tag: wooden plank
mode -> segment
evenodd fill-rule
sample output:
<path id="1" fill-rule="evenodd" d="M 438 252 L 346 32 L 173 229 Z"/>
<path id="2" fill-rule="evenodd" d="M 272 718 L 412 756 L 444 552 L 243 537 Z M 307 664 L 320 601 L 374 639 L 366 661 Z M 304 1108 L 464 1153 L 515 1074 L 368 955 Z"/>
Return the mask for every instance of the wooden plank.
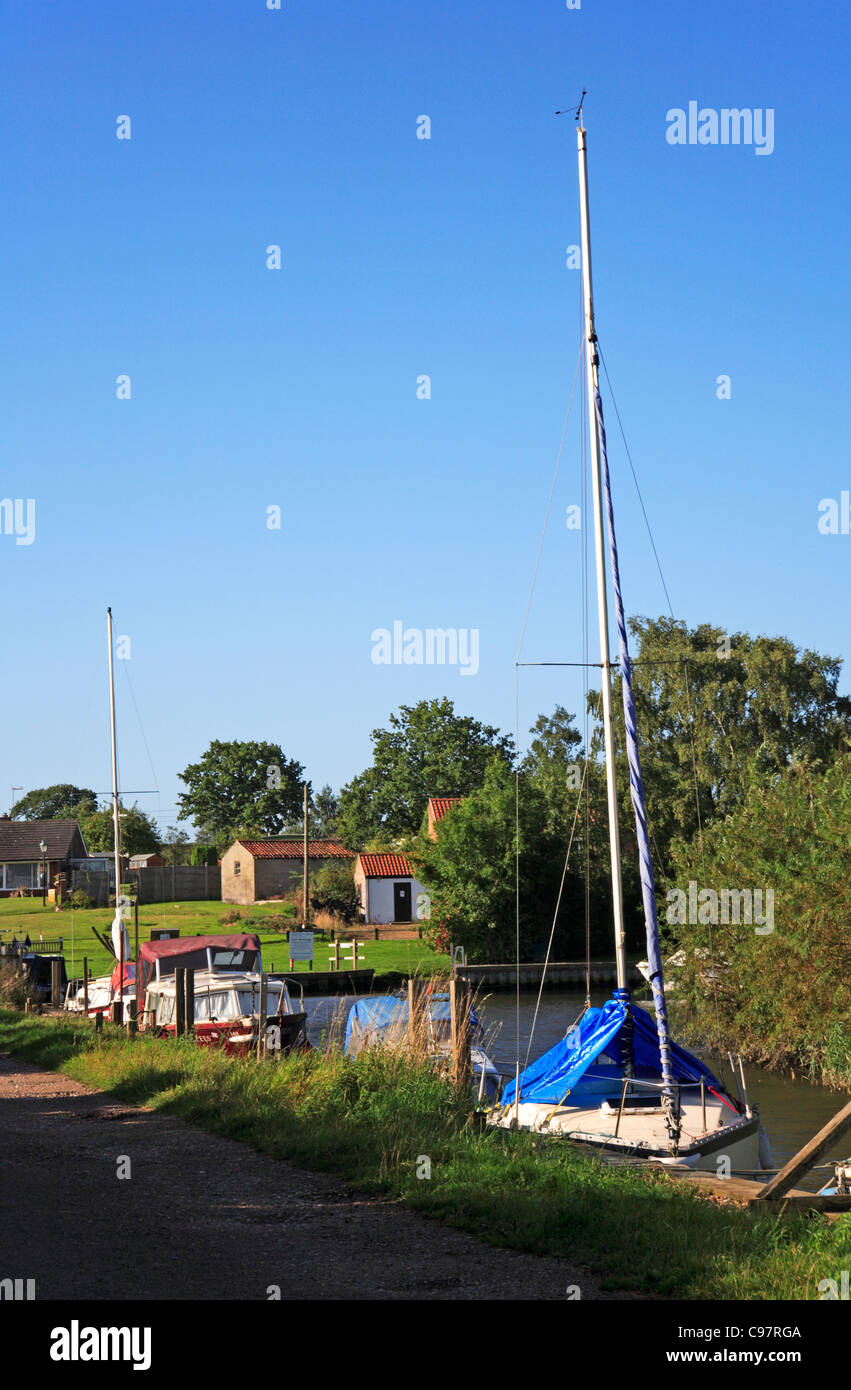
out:
<path id="1" fill-rule="evenodd" d="M 683 1180 L 712 1192 L 741 1200 L 750 1201 L 758 1198 L 765 1184 L 760 1180 L 731 1176 L 727 1178 L 720 1178 L 717 1174 L 706 1171 L 683 1168 L 677 1169 L 666 1166 L 662 1171 L 669 1177 Z M 791 1190 L 789 1195 L 804 1198 L 813 1198 L 817 1195 L 798 1188 Z"/>
<path id="2" fill-rule="evenodd" d="M 839 1213 L 851 1211 L 851 1196 L 840 1194 L 803 1193 L 797 1189 L 777 1199 L 777 1205 L 783 1209 L 797 1209 Z M 749 1200 L 748 1207 L 765 1210 L 764 1199 L 757 1197 Z"/>
<path id="3" fill-rule="evenodd" d="M 790 1189 L 795 1181 L 816 1164 L 826 1151 L 846 1132 L 851 1128 L 851 1100 L 769 1181 L 759 1195 L 764 1200 L 777 1200 Z"/>

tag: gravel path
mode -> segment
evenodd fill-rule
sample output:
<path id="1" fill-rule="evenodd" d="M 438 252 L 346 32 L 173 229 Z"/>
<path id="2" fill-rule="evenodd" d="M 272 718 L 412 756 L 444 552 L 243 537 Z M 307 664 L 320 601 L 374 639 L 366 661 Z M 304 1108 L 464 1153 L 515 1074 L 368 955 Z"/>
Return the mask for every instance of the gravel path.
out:
<path id="1" fill-rule="evenodd" d="M 339 1179 L 299 1169 L 236 1142 L 197 1130 L 176 1118 L 123 1105 L 58 1073 L 41 1071 L 7 1054 L 0 1054 L 0 1278 L 35 1279 L 38 1300 L 200 1299 L 205 1300 L 268 1299 L 270 1286 L 279 1286 L 282 1300 L 564 1300 L 570 1285 L 579 1285 L 582 1299 L 619 1297 L 600 1292 L 586 1272 L 562 1260 L 494 1249 L 474 1238 L 413 1213 L 399 1203 L 350 1193 Z M 117 1178 L 122 1154 L 130 1159 L 131 1178 Z"/>

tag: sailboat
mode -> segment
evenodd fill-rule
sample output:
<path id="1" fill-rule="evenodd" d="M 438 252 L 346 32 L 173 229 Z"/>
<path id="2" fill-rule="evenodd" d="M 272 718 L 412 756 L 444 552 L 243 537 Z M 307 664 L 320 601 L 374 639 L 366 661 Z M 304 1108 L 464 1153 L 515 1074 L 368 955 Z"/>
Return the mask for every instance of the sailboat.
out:
<path id="1" fill-rule="evenodd" d="M 520 1067 L 488 1119 L 491 1124 L 559 1135 L 608 1154 L 715 1170 L 719 1157 L 726 1155 L 732 1168 L 756 1170 L 760 1161 L 760 1124 L 757 1110 L 748 1103 L 744 1087 L 734 1097 L 704 1063 L 670 1039 L 659 940 L 653 866 L 651 859 L 606 447 L 592 287 L 586 135 L 581 101 L 576 113 L 579 174 L 586 381 L 592 478 L 597 600 L 617 984 L 612 997 L 600 1008 L 589 1007 L 558 1044 L 521 1072 Z M 618 638 L 631 798 L 634 813 L 647 940 L 647 975 L 652 991 L 655 1020 L 632 1000 L 627 980 L 612 706 L 612 663 L 609 656 L 608 605 L 603 522 L 606 513 L 610 569 Z"/>

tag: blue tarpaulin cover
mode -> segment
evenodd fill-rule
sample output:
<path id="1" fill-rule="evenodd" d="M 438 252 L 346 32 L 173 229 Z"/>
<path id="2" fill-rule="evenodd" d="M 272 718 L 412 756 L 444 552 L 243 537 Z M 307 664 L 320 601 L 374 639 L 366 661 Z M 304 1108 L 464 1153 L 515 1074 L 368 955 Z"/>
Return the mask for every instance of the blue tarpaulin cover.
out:
<path id="1" fill-rule="evenodd" d="M 629 1014 L 633 1021 L 632 1054 L 635 1078 L 648 1080 L 661 1078 L 661 1062 L 658 1037 L 653 1020 L 646 1011 L 623 999 L 611 998 L 600 1008 L 590 1008 L 564 1038 L 523 1072 L 520 1077 L 520 1102 L 562 1103 L 593 1062 L 603 1054 L 618 1061 L 617 1037 Z M 721 1084 L 703 1063 L 675 1043 L 669 1043 L 674 1081 L 697 1082 L 703 1076 L 708 1084 L 720 1090 Z M 503 1105 L 515 1102 L 515 1082 L 511 1081 L 504 1089 L 501 1098 Z M 621 1074 L 613 1071 L 613 1078 Z"/>

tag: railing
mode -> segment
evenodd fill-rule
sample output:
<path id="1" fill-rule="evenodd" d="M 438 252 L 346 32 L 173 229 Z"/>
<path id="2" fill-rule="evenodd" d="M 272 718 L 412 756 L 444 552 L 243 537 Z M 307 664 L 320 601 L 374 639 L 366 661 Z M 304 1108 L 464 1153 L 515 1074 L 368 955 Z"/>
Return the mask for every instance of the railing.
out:
<path id="1" fill-rule="evenodd" d="M 25 954 L 29 953 L 44 954 L 62 954 L 64 947 L 64 938 L 60 937 L 55 939 L 31 941 L 29 945 L 19 940 L 15 942 L 11 941 L 0 942 L 0 951 L 4 954 Z"/>

